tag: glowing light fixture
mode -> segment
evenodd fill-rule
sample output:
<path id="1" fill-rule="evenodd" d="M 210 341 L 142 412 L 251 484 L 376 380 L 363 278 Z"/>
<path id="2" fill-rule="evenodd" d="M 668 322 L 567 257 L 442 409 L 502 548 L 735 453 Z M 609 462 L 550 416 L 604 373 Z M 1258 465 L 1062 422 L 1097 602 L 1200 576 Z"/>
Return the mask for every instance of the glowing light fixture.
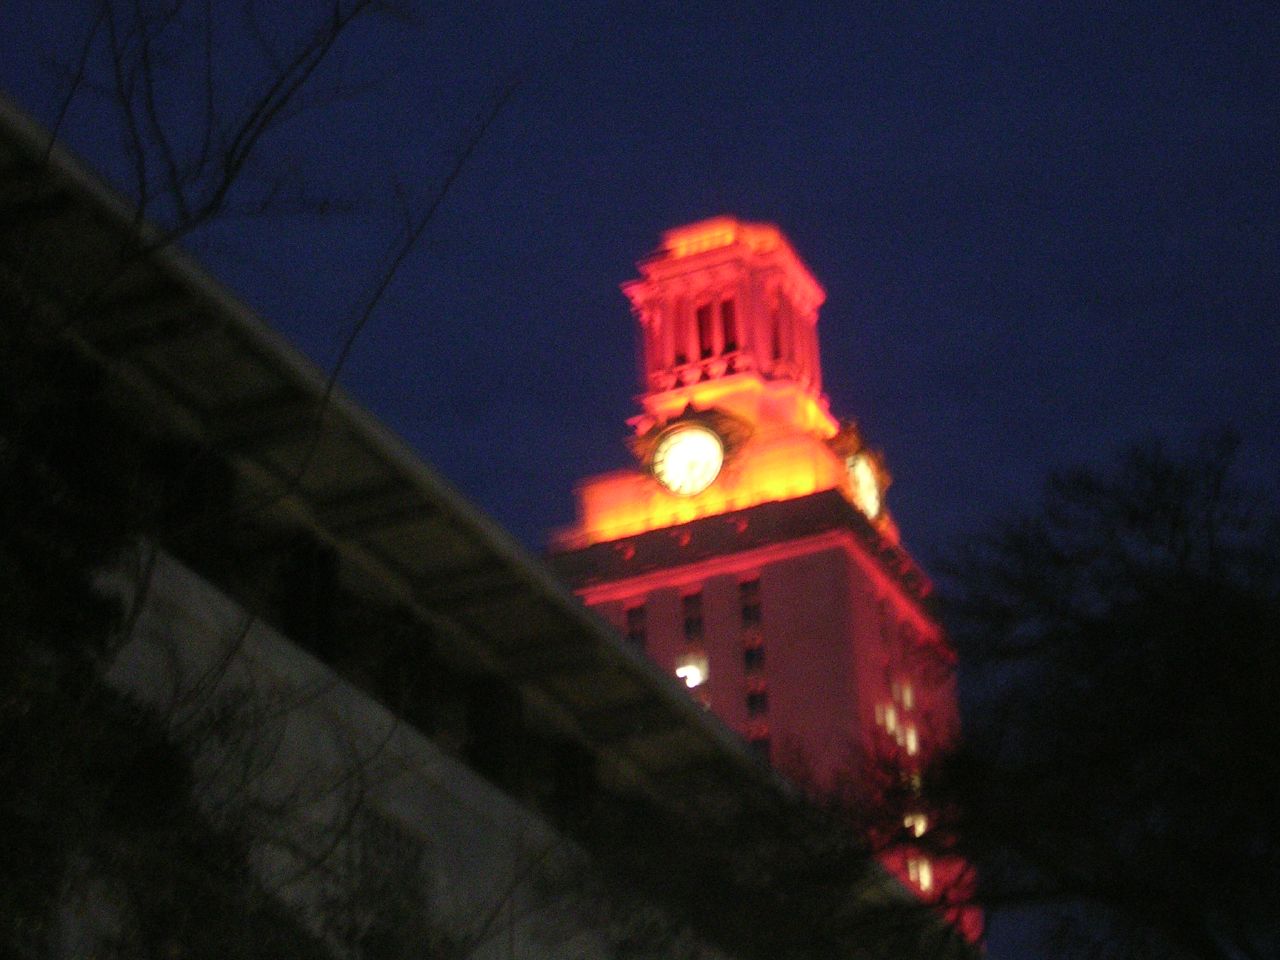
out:
<path id="1" fill-rule="evenodd" d="M 674 675 L 683 680 L 687 687 L 691 689 L 699 687 L 706 682 L 708 675 L 708 665 L 705 656 L 691 654 L 683 657 L 678 661 Z"/>

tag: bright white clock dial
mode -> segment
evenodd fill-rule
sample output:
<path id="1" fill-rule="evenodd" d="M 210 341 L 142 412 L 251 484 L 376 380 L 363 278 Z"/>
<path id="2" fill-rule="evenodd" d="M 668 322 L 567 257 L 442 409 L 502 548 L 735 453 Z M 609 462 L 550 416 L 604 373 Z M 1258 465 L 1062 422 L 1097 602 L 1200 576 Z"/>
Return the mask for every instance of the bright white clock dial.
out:
<path id="1" fill-rule="evenodd" d="M 875 470 L 866 454 L 858 454 L 848 460 L 849 470 L 855 503 L 868 518 L 874 519 L 879 515 L 881 508 L 881 492 Z"/>
<path id="2" fill-rule="evenodd" d="M 723 464 L 724 450 L 722 442 L 714 431 L 700 425 L 688 424 L 671 429 L 660 438 L 653 453 L 652 470 L 657 480 L 671 492 L 684 496 L 693 496 L 707 489 L 717 477 Z"/>

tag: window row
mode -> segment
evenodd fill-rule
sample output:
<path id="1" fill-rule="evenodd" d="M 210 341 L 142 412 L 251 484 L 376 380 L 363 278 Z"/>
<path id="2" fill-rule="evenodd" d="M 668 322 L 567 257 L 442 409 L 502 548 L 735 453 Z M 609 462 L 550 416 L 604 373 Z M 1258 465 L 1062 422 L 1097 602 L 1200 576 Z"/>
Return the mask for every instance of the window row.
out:
<path id="1" fill-rule="evenodd" d="M 763 664 L 763 647 L 757 646 L 744 649 L 744 662 L 747 667 L 747 678 L 749 689 L 747 704 L 749 713 L 763 713 L 767 708 L 767 698 L 764 681 L 757 667 Z M 706 682 L 709 672 L 707 656 L 697 649 L 686 652 L 677 658 L 675 674 L 685 681 L 687 686 L 694 687 Z"/>
<path id="2" fill-rule="evenodd" d="M 749 346 L 743 330 L 737 301 L 732 297 L 708 297 L 694 301 L 678 300 L 671 305 L 671 324 L 655 326 L 650 344 L 646 346 L 647 356 L 657 361 L 657 367 L 673 366 L 681 367 L 691 363 L 734 354 Z M 817 366 L 817 343 L 812 324 L 797 314 L 793 306 L 785 296 L 777 295 L 769 308 L 762 342 L 755 345 L 761 359 L 794 364 L 805 375 Z"/>
<path id="3" fill-rule="evenodd" d="M 689 329 L 678 322 L 674 328 L 676 341 L 673 358 L 674 366 L 681 366 L 690 362 L 691 358 L 705 360 L 713 357 L 737 352 L 740 348 L 736 303 L 733 299 L 724 299 L 717 302 L 703 302 L 694 309 L 694 342 L 690 343 L 682 331 Z"/>
<path id="4" fill-rule="evenodd" d="M 933 886 L 933 871 L 931 862 L 927 857 L 913 855 L 908 857 L 907 864 L 909 880 L 923 892 L 929 892 Z"/>
<path id="5" fill-rule="evenodd" d="M 909 756 L 916 756 L 920 750 L 920 741 L 919 732 L 914 722 L 903 720 L 896 705 L 892 703 L 878 703 L 875 707 L 875 719 L 876 725 L 892 736 L 897 745 L 905 750 Z"/>
<path id="6" fill-rule="evenodd" d="M 705 630 L 703 593 L 698 591 L 683 595 L 681 599 L 681 616 L 683 637 L 690 643 L 703 640 Z M 758 628 L 762 622 L 762 609 L 759 579 L 739 583 L 739 607 L 740 623 L 743 628 Z M 640 604 L 624 609 L 624 633 L 629 643 L 642 651 L 647 644 L 648 626 L 647 610 L 646 605 Z"/>
<path id="7" fill-rule="evenodd" d="M 691 691 L 702 687 L 709 681 L 709 668 L 708 659 L 705 654 L 699 651 L 690 651 L 678 657 L 675 664 L 674 673 Z M 748 677 L 748 685 L 745 697 L 746 716 L 753 719 L 759 719 L 767 715 L 769 708 L 768 692 L 762 677 Z"/>

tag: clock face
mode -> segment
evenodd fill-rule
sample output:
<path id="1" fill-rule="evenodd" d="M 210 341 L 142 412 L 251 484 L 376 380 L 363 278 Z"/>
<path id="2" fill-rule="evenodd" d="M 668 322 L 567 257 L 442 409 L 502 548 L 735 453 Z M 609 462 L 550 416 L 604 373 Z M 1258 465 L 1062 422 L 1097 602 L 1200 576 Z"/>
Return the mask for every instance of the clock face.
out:
<path id="1" fill-rule="evenodd" d="M 881 493 L 877 476 L 869 457 L 863 452 L 849 459 L 848 466 L 855 504 L 869 519 L 875 519 L 881 511 Z"/>
<path id="2" fill-rule="evenodd" d="M 652 462 L 652 472 L 660 483 L 673 493 L 684 496 L 693 496 L 707 489 L 717 477 L 723 464 L 724 450 L 722 442 L 717 434 L 708 428 L 694 424 L 687 424 L 672 429 L 662 436 L 655 447 Z"/>

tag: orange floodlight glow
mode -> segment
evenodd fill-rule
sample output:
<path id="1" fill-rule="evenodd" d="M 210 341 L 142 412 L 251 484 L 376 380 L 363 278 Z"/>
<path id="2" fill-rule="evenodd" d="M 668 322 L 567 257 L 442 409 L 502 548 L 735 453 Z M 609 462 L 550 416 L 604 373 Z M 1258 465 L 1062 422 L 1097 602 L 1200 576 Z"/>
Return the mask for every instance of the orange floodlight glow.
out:
<path id="1" fill-rule="evenodd" d="M 848 485 L 842 462 L 817 438 L 792 434 L 750 441 L 737 457 L 726 464 L 716 482 L 696 496 L 681 496 L 665 489 L 648 472 L 626 471 L 594 477 L 579 488 L 580 523 L 569 539 L 579 546 L 614 540 L 768 502 L 790 499 Z"/>
<path id="2" fill-rule="evenodd" d="M 667 231 L 663 234 L 663 250 L 668 259 L 680 259 L 710 250 L 741 243 L 753 252 L 768 252 L 786 244 L 781 231 L 772 225 L 744 223 L 730 217 L 718 217 L 696 224 Z"/>
<path id="3" fill-rule="evenodd" d="M 643 396 L 641 401 L 646 413 L 659 423 L 672 419 L 689 407 L 699 410 L 719 408 L 752 422 L 766 419 L 784 421 L 797 430 L 828 439 L 837 433 L 838 423 L 828 410 L 825 400 L 810 389 L 792 381 L 780 380 L 767 381 L 753 373 L 728 376 Z"/>
<path id="4" fill-rule="evenodd" d="M 817 312 L 825 298 L 824 291 L 776 226 L 723 216 L 666 231 L 659 251 L 639 264 L 642 276 L 623 285 L 640 327 L 644 392 L 639 398 L 643 412 L 631 421 L 639 439 L 657 437 L 656 443 L 637 443 L 639 468 L 593 477 L 578 486 L 578 523 L 557 538 L 562 548 L 573 549 L 687 523 L 697 519 L 837 489 L 869 517 L 882 534 L 897 542 L 891 520 L 880 512 L 879 496 L 884 474 L 870 462 L 848 459 L 858 450 L 840 442 L 841 426 L 831 414 L 822 391 L 817 336 Z M 687 417 L 705 417 L 711 428 L 670 431 L 667 426 Z M 722 437 L 712 433 L 716 419 L 737 425 Z M 699 438 L 716 437 L 716 443 L 694 444 Z M 857 491 L 851 478 L 860 469 Z M 677 448 L 677 437 L 689 442 Z"/>

